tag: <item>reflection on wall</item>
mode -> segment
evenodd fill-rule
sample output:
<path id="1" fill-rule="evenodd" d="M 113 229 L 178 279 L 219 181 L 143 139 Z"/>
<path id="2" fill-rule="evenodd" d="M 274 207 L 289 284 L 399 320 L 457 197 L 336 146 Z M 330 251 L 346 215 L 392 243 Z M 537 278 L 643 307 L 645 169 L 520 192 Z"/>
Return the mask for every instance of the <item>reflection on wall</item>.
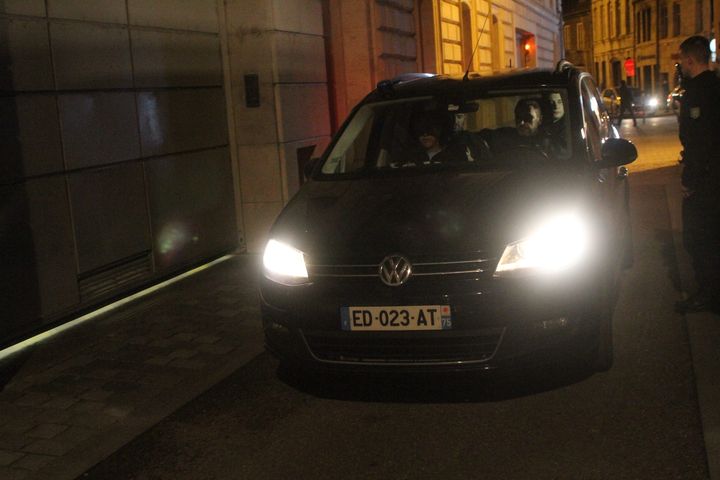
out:
<path id="1" fill-rule="evenodd" d="M 74 312 L 235 248 L 235 220 L 216 0 L 195 0 L 191 2 L 151 2 L 136 0 L 99 0 L 93 3 L 31 0 L 20 2 L 0 2 L 0 214 L 0 346 Z"/>

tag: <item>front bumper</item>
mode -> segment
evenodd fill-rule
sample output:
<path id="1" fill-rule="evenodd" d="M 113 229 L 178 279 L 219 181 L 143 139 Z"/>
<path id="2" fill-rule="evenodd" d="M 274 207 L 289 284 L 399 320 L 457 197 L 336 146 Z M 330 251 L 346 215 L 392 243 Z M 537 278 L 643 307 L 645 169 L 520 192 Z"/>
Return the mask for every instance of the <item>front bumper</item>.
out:
<path id="1" fill-rule="evenodd" d="M 267 348 L 282 359 L 311 368 L 359 371 L 451 371 L 466 370 L 495 371 L 552 361 L 566 355 L 586 356 L 597 344 L 600 318 L 597 314 L 600 289 L 592 279 L 575 277 L 562 280 L 477 278 L 442 282 L 424 281 L 404 289 L 383 286 L 373 279 L 335 284 L 328 282 L 299 287 L 285 287 L 264 279 L 261 288 L 263 324 Z M 453 330 L 393 332 L 349 332 L 340 329 L 340 309 L 345 306 L 360 305 L 398 306 L 440 304 L 451 306 Z"/>

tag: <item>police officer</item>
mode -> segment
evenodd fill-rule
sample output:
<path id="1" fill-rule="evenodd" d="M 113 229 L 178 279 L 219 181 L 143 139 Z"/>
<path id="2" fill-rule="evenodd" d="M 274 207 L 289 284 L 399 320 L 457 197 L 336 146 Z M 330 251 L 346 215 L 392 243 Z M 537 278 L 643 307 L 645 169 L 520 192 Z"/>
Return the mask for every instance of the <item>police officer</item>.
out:
<path id="1" fill-rule="evenodd" d="M 691 257 L 699 290 L 685 300 L 677 303 L 675 308 L 682 313 L 705 311 L 718 311 L 720 306 L 720 80 L 709 67 L 710 49 L 708 40 L 701 36 L 692 36 L 683 41 L 680 47 L 679 55 L 685 91 L 682 102 L 679 120 L 679 135 L 683 149 L 681 153 L 683 168 L 682 177 L 683 201 L 683 238 L 685 247 Z"/>

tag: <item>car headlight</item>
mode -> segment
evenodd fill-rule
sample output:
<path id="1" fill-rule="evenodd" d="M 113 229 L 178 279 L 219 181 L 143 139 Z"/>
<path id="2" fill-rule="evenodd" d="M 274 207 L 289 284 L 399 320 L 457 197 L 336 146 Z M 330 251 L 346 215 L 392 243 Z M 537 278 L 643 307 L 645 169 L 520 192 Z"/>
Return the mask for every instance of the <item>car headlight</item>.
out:
<path id="1" fill-rule="evenodd" d="M 648 99 L 647 104 L 650 107 L 657 107 L 659 103 L 657 98 L 656 97 L 652 97 Z"/>
<path id="2" fill-rule="evenodd" d="M 567 270 L 579 264 L 589 254 L 590 234 L 590 227 L 579 214 L 570 213 L 555 216 L 544 222 L 527 237 L 522 240 L 508 244 L 505 248 L 495 272 L 495 276 L 531 273 L 551 273 Z"/>
<path id="3" fill-rule="evenodd" d="M 263 256 L 263 263 L 265 276 L 271 280 L 286 285 L 296 285 L 308 283 L 308 275 L 305 263 L 303 252 L 276 240 L 270 239 L 267 244 Z"/>

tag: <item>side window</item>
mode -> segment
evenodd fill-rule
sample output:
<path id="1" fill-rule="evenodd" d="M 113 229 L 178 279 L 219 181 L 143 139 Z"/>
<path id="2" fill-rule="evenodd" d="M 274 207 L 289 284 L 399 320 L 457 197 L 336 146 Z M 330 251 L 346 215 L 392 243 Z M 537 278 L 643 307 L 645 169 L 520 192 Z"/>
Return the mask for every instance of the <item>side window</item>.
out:
<path id="1" fill-rule="evenodd" d="M 603 113 L 601 109 L 602 102 L 598 101 L 597 90 L 586 78 L 582 82 L 581 89 L 585 137 L 590 155 L 593 161 L 598 161 L 601 157 L 601 147 L 603 135 L 602 130 L 607 130 L 606 125 L 603 129 Z"/>
<path id="2" fill-rule="evenodd" d="M 348 173 L 361 169 L 365 163 L 369 137 L 373 125 L 374 115 L 373 111 L 369 106 L 365 106 L 356 114 L 335 146 L 329 156 L 322 168 L 322 173 L 327 174 L 337 174 Z"/>

